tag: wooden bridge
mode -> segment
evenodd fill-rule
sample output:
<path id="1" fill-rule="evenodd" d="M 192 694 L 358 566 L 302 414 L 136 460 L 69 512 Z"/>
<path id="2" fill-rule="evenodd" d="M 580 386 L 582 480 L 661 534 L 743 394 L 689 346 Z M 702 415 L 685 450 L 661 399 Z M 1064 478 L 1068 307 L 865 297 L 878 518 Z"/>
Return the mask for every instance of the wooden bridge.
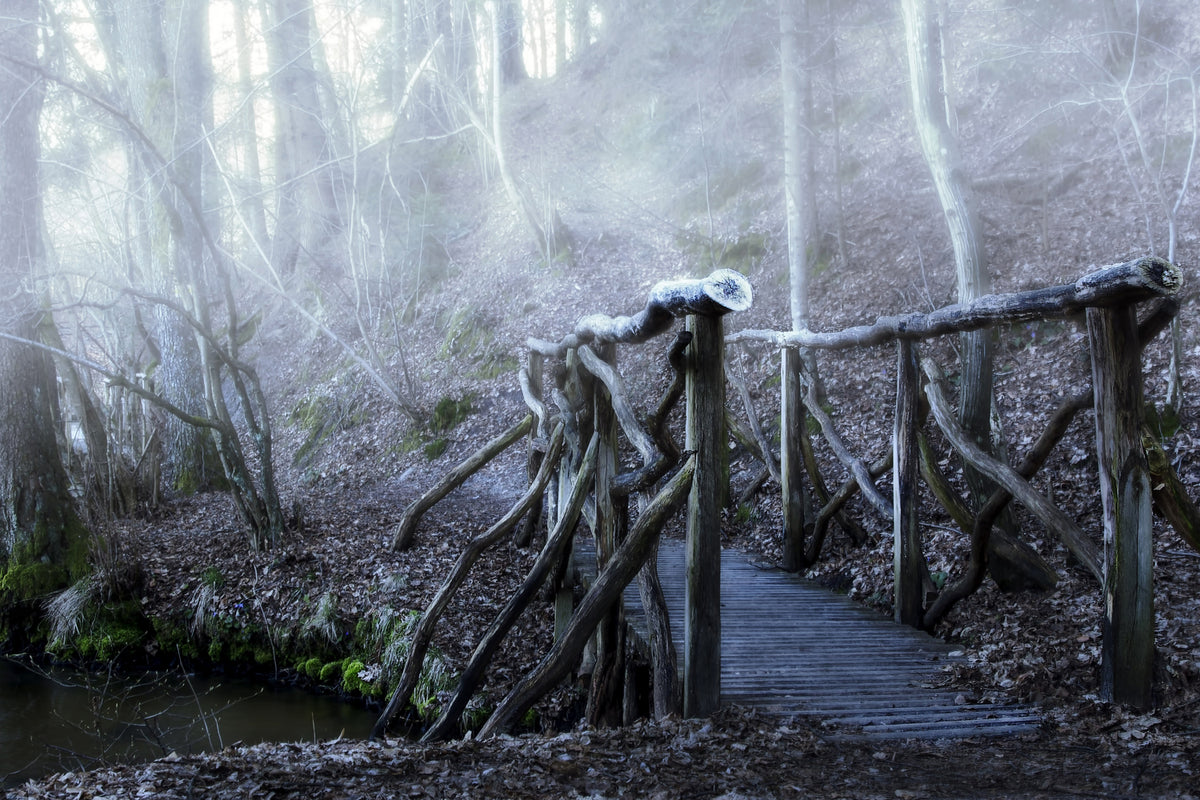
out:
<path id="1" fill-rule="evenodd" d="M 815 717 L 832 726 L 846 726 L 848 735 L 862 734 L 872 738 L 961 738 L 1031 732 L 1041 723 L 1038 714 L 1027 706 L 967 703 L 960 692 L 946 688 L 946 667 L 965 659 L 948 644 L 916 629 L 895 622 L 797 575 L 750 562 L 744 554 L 725 550 L 721 560 L 721 703 L 742 705 L 775 715 Z M 677 649 L 683 651 L 686 558 L 683 542 L 666 540 L 661 543 L 658 565 Z M 646 628 L 635 585 L 625 592 L 626 619 L 644 637 Z"/>
<path id="2" fill-rule="evenodd" d="M 522 391 L 532 415 L 470 457 L 405 510 L 392 549 L 405 547 L 422 513 L 502 450 L 529 433 L 529 488 L 507 514 L 469 543 L 417 626 L 403 676 L 372 735 L 379 735 L 412 694 L 434 626 L 476 560 L 527 515 L 531 532 L 546 496 L 547 541 L 522 585 L 480 641 L 455 693 L 426 738 L 448 736 L 504 636 L 552 572 L 556 577 L 556 638 L 549 654 L 506 695 L 478 734 L 483 738 L 510 728 L 529 707 L 570 673 L 590 640 L 597 658 L 588 711 L 600 723 L 622 715 L 623 655 L 618 598 L 624 593 L 636 628 L 639 602 L 627 588 L 650 554 L 667 519 L 686 501 L 686 544 L 664 542 L 660 555 L 661 594 L 648 584 L 645 592 L 660 636 L 649 637 L 657 713 L 669 714 L 675 676 L 662 613 L 665 609 L 684 675 L 682 711 L 686 716 L 707 716 L 722 703 L 739 703 L 784 715 L 813 715 L 881 737 L 960 737 L 1025 731 L 1037 725 L 1037 714 L 1023 707 L 973 704 L 938 685 L 956 656 L 950 647 L 783 572 L 760 568 L 720 548 L 721 500 L 725 493 L 727 450 L 724 357 L 726 343 L 756 341 L 780 348 L 783 360 L 781 489 L 784 501 L 784 554 L 802 555 L 792 569 L 816 559 L 823 536 L 815 534 L 855 488 L 893 526 L 895 621 L 926 629 L 982 582 L 993 522 L 1013 497 L 1051 529 L 1099 581 L 1106 606 L 1101 682 L 1103 696 L 1140 710 L 1152 705 L 1153 644 L 1151 482 L 1142 439 L 1141 347 L 1177 313 L 1181 272 L 1167 261 L 1147 258 L 1101 268 L 1069 284 L 1010 295 L 990 295 L 923 314 L 909 314 L 829 333 L 744 330 L 725 338 L 722 315 L 750 308 L 751 288 L 743 275 L 720 269 L 705 279 L 662 282 L 653 288 L 644 310 L 630 317 L 587 316 L 559 341 L 529 340 L 529 365 L 521 371 Z M 1016 469 L 982 451 L 956 421 L 936 362 L 918 357 L 917 341 L 994 325 L 1087 313 L 1094 386 L 1064 403 Z M 897 349 L 897 383 L 891 459 L 892 501 L 874 486 L 873 470 L 849 451 L 808 388 L 801 398 L 800 350 L 839 350 L 885 344 Z M 918 522 L 918 441 L 923 393 L 933 419 L 960 458 L 997 484 L 986 505 L 960 527 L 971 532 L 970 562 L 964 573 L 926 608 L 926 568 Z M 1066 516 L 1029 484 L 1077 409 L 1094 406 L 1105 547 L 1103 552 Z M 648 419 L 638 417 L 616 369 L 616 344 L 640 344 L 667 331 L 678 316 L 687 319 L 667 354 L 674 377 Z M 820 508 L 808 544 L 800 466 L 805 413 L 818 420 L 827 441 L 853 477 Z M 590 494 L 588 520 L 603 567 L 577 607 L 561 563 Z M 669 436 L 666 418 L 682 395 L 686 409 L 684 453 Z M 642 466 L 622 473 L 618 431 L 641 456 Z M 636 493 L 646 503 L 632 524 L 628 507 Z M 1156 305 L 1139 323 L 1136 306 L 1146 300 Z M 773 464 L 769 444 L 760 442 L 764 463 Z M 542 381 L 549 360 L 555 381 Z"/>

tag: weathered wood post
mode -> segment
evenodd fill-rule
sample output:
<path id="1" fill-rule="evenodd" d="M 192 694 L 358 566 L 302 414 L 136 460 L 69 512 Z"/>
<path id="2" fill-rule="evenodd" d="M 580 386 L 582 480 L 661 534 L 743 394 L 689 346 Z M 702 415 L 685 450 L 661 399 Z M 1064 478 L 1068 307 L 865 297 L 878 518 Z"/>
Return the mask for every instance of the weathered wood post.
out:
<path id="1" fill-rule="evenodd" d="M 527 478 L 531 482 L 539 471 L 544 455 L 542 449 L 544 445 L 548 425 L 544 408 L 544 357 L 541 353 L 530 350 L 527 370 L 528 386 L 530 404 L 543 410 L 538 422 L 530 432 L 528 445 Z M 524 520 L 516 538 L 516 545 L 524 547 L 530 545 L 536 535 L 542 518 L 543 504 L 538 502 Z M 557 499 L 557 480 L 552 480 L 552 489 L 547 493 L 551 506 Z"/>
<path id="2" fill-rule="evenodd" d="M 918 522 L 918 483 L 919 465 L 918 432 L 919 372 L 914 342 L 902 339 L 897 342 L 897 389 L 893 441 L 894 619 L 903 624 L 920 627 L 923 615 L 925 574 Z"/>
<path id="3" fill-rule="evenodd" d="M 1153 554 L 1150 477 L 1141 439 L 1143 392 L 1140 353 L 1135 306 L 1131 305 L 1086 310 L 1091 349 L 1098 463 L 1104 530 L 1104 613 L 1100 691 L 1105 698 L 1140 709 L 1151 708 L 1154 653 Z"/>
<path id="4" fill-rule="evenodd" d="M 724 347 L 722 317 L 726 313 L 746 310 L 752 306 L 752 289 L 744 275 L 728 269 L 718 269 L 705 278 L 658 282 L 652 289 L 645 308 L 632 316 L 589 315 L 579 320 L 574 331 L 559 344 L 532 342 L 540 350 L 559 353 L 584 343 L 639 343 L 665 332 L 676 318 L 686 316 L 693 336 L 686 355 L 687 427 L 687 449 L 698 451 L 698 463 L 690 495 L 688 519 L 688 596 L 685 626 L 686 633 L 684 711 L 687 716 L 704 716 L 718 709 L 720 694 L 720 511 L 724 493 L 726 446 L 724 418 Z"/>
<path id="5" fill-rule="evenodd" d="M 801 354 L 799 348 L 787 347 L 781 349 L 781 454 L 780 469 L 783 510 L 783 528 L 782 569 L 796 572 L 804 566 L 806 513 L 802 480 L 805 471 L 802 439 L 806 417 L 800 378 Z"/>
<path id="6" fill-rule="evenodd" d="M 727 473 L 727 440 L 725 428 L 724 343 L 722 317 L 693 314 L 687 317 L 687 326 L 693 337 L 688 353 L 686 379 L 686 449 L 697 453 L 696 468 L 689 497 L 686 533 L 687 566 L 685 628 L 684 714 L 688 717 L 708 716 L 719 708 L 721 655 L 720 640 L 720 548 L 722 480 Z"/>
<path id="7" fill-rule="evenodd" d="M 595 475 L 595 540 L 598 572 L 603 570 L 616 551 L 623 537 L 626 521 L 614 500 L 612 488 L 617 472 L 618 425 L 611 394 L 602 381 L 592 380 L 594 429 L 599 438 Z M 617 726 L 621 721 L 622 678 L 624 673 L 623 656 L 623 604 L 618 599 L 605 613 L 596 631 L 596 659 L 586 713 L 589 723 L 598 727 Z M 616 361 L 616 348 L 614 344 L 594 344 L 594 349 L 601 360 L 613 367 Z"/>

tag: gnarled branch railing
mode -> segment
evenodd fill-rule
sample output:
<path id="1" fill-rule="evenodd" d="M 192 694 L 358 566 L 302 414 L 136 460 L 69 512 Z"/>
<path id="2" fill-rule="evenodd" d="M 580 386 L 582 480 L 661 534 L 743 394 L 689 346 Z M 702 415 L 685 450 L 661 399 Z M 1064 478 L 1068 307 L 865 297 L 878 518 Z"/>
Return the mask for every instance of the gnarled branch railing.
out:
<path id="1" fill-rule="evenodd" d="M 632 316 L 587 315 L 559 343 L 530 338 L 530 362 L 521 375 L 522 394 L 531 414 L 456 467 L 406 509 L 394 534 L 393 549 L 408 547 L 422 515 L 491 459 L 529 432 L 531 488 L 501 520 L 471 541 L 416 627 L 408 661 L 398 686 L 372 735 L 381 736 L 398 710 L 407 705 L 438 620 L 472 564 L 534 508 L 547 486 L 548 541 L 516 595 L 506 605 L 479 644 L 452 699 L 425 738 L 450 736 L 501 640 L 549 574 L 557 574 L 556 645 L 539 666 L 504 699 L 480 735 L 500 732 L 565 674 L 594 630 L 597 643 L 588 717 L 597 723 L 620 720 L 620 683 L 624 676 L 620 592 L 636 576 L 649 623 L 656 715 L 679 711 L 675 657 L 654 558 L 659 533 L 681 498 L 689 494 L 689 650 L 685 657 L 683 711 L 696 716 L 714 712 L 719 702 L 719 543 L 721 460 L 724 455 L 724 346 L 721 316 L 751 306 L 751 286 L 740 273 L 720 269 L 705 278 L 664 282 L 654 286 L 643 310 Z M 686 317 L 688 330 L 679 332 L 667 355 L 675 377 L 642 427 L 616 366 L 616 344 L 640 344 L 666 331 L 680 317 Z M 571 535 L 580 516 L 588 520 L 595 539 L 599 573 L 580 608 L 571 613 L 571 587 L 566 583 Z M 667 431 L 666 419 L 686 387 L 689 459 L 656 495 L 652 488 L 679 465 L 681 452 Z M 643 459 L 640 468 L 618 472 L 617 438 L 619 430 Z M 644 507 L 631 531 L 627 520 L 629 498 L 637 493 Z M 549 393 L 542 384 L 547 372 L 555 377 Z M 530 513 L 525 530 L 531 534 L 537 517 Z M 589 488 L 592 494 L 591 509 L 585 507 Z"/>
<path id="2" fill-rule="evenodd" d="M 726 337 L 729 343 L 764 342 L 779 348 L 837 350 L 897 343 L 898 352 L 896 420 L 893 441 L 894 608 L 898 621 L 929 628 L 956 602 L 978 587 L 986 561 L 988 534 L 998 511 L 1014 496 L 1063 539 L 1069 550 L 1099 579 L 1105 596 L 1105 640 L 1101 687 L 1110 698 L 1138 707 L 1150 706 L 1154 627 L 1152 603 L 1151 480 L 1141 441 L 1142 387 L 1140 354 L 1143 343 L 1159 331 L 1176 311 L 1182 275 L 1178 267 L 1162 259 L 1149 257 L 1100 268 L 1073 283 L 1021 293 L 985 296 L 969 303 L 946 306 L 929 313 L 881 317 L 873 323 L 832 332 L 744 330 Z M 925 608 L 926 570 L 916 523 L 917 434 L 922 374 L 915 346 L 920 340 L 1002 324 L 1066 317 L 1083 313 L 1087 316 L 1092 355 L 1093 392 L 1065 404 L 1024 462 L 1016 470 L 990 458 L 961 432 L 942 393 L 937 367 L 925 363 L 928 397 L 935 420 L 959 455 L 1001 485 L 977 517 L 972 532 L 972 552 L 967 574 Z M 1102 553 L 1067 516 L 1029 486 L 1028 481 L 1060 436 L 1071 413 L 1093 403 L 1104 522 L 1104 545 Z M 1138 328 L 1135 312 L 1136 304 L 1159 298 L 1160 304 Z M 851 460 L 853 481 L 866 482 L 860 462 Z M 828 505 L 817 518 L 825 524 L 832 512 Z M 817 411 L 812 396 L 805 399 L 811 414 Z"/>

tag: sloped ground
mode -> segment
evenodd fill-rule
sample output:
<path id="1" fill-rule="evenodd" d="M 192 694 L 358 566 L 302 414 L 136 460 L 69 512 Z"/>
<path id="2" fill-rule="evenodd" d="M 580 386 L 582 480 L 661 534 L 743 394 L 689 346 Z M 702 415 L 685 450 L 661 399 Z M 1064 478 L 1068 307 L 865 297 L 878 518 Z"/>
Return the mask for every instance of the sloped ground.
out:
<path id="1" fill-rule="evenodd" d="M 446 435 L 447 451 L 435 460 L 401 446 L 412 426 L 326 344 L 279 310 L 264 323 L 259 363 L 278 411 L 281 478 L 287 500 L 303 510 L 304 525 L 268 554 L 249 554 L 226 499 L 209 495 L 173 504 L 151 520 L 120 522 L 148 568 L 144 605 L 164 613 L 191 603 L 198 575 L 218 564 L 224 577 L 215 609 L 264 615 L 276 629 L 293 629 L 323 591 L 335 587 L 345 626 L 382 604 L 418 610 L 429 600 L 468 535 L 482 530 L 521 492 L 520 454 L 507 454 L 429 516 L 412 551 L 388 554 L 390 531 L 404 507 L 443 471 L 523 413 L 514 374 L 480 378 L 483 364 L 523 358 L 525 336 L 558 338 L 587 312 L 634 312 L 655 280 L 727 265 L 746 271 L 756 291 L 755 309 L 728 320 L 729 327 L 788 327 L 772 5 L 733 8 L 715 4 L 686 22 L 653 20 L 599 43 L 559 79 L 512 93 L 512 161 L 519 174 L 556 207 L 575 238 L 575 264 L 542 266 L 497 181 L 483 189 L 467 170 L 448 180 L 448 206 L 484 207 L 485 217 L 449 245 L 448 278 L 426 290 L 405 341 L 425 405 L 470 394 L 475 412 Z M 1052 593 L 1004 595 L 990 583 L 954 610 L 938 631 L 966 651 L 970 662 L 953 683 L 972 702 L 1004 695 L 1039 704 L 1048 718 L 1044 733 L 1026 740 L 878 747 L 833 742 L 821 729 L 786 727 L 731 709 L 712 722 L 672 722 L 601 733 L 573 728 L 569 691 L 541 709 L 546 735 L 440 747 L 352 742 L 317 745 L 266 745 L 49 779 L 14 796 L 457 796 L 1138 797 L 1183 797 L 1194 790 L 1200 706 L 1200 558 L 1163 526 L 1156 530 L 1159 709 L 1132 715 L 1098 702 L 1099 588 L 1034 521 L 1021 518 L 1030 539 L 1061 573 Z M 977 176 L 996 291 L 1014 291 L 1073 280 L 1095 264 L 1114 263 L 1146 252 L 1143 208 L 1114 144 L 1111 111 L 1103 103 L 1058 103 L 1092 97 L 1076 59 L 1051 55 L 1087 38 L 1088 29 L 1069 21 L 1049 35 L 1051 20 L 1006 15 L 981 2 L 954 19 L 963 71 L 960 124 L 968 170 Z M 812 285 L 814 327 L 830 330 L 899 311 L 926 310 L 952 301 L 954 278 L 942 217 L 911 133 L 897 21 L 845 11 L 838 74 L 843 148 L 836 167 L 830 134 L 823 135 L 817 174 L 843 178 L 840 219 L 832 178 L 821 181 L 822 256 Z M 1059 400 L 1090 380 L 1084 332 L 1072 321 L 1000 331 L 998 396 L 1010 444 L 1019 454 Z M 868 462 L 889 446 L 892 353 L 857 352 L 820 361 L 839 428 Z M 533 554 L 505 544 L 459 596 L 437 640 L 452 664 L 462 664 L 496 602 L 512 591 Z M 866 548 L 852 548 L 836 533 L 814 577 L 886 611 L 892 548 L 885 523 L 857 507 L 873 538 Z M 1085 414 L 1035 483 L 1089 530 L 1098 530 L 1091 419 Z M 770 484 L 726 524 L 726 545 L 778 558 L 778 488 Z M 540 605 L 525 616 L 491 676 L 491 702 L 546 649 L 551 611 Z M 765 422 L 777 418 L 776 354 L 750 348 L 730 355 Z M 292 461 L 309 432 L 281 420 L 312 395 L 337 403 L 341 420 L 308 458 Z M 966 555 L 965 541 L 932 505 L 923 517 L 930 568 L 956 575 Z M 1193 497 L 1200 497 L 1200 423 L 1193 404 L 1165 445 Z M 652 397 L 663 380 L 662 345 L 654 343 L 619 355 L 637 397 Z M 447 353 L 448 320 L 465 308 L 490 334 L 485 346 Z M 1185 56 L 1199 41 L 1195 9 L 1180 2 L 1161 6 L 1177 20 L 1165 33 Z M 1194 288 L 1188 287 L 1184 308 L 1186 386 L 1200 386 Z M 1194 201 L 1185 204 L 1177 261 L 1194 264 L 1199 243 Z M 1158 342 L 1147 350 L 1147 394 L 1161 402 L 1167 350 Z M 734 488 L 743 487 L 758 465 L 734 452 Z M 1011 59 L 1013 41 L 1036 41 L 1044 47 Z M 953 370 L 951 342 L 928 348 Z M 828 124 L 831 106 L 819 98 L 817 117 Z M 827 452 L 831 483 L 842 478 Z"/>

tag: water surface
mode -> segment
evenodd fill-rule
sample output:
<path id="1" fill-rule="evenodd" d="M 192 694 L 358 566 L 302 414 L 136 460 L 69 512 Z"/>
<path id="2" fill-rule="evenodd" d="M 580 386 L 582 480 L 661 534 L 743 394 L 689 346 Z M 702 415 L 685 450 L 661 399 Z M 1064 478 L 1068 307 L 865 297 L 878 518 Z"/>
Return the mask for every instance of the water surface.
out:
<path id="1" fill-rule="evenodd" d="M 77 771 L 112 762 L 153 759 L 175 752 L 182 754 L 218 750 L 233 743 L 254 744 L 266 741 L 321 741 L 339 737 L 366 738 L 376 715 L 328 696 L 321 696 L 289 688 L 267 686 L 242 679 L 186 675 L 179 671 L 120 677 L 105 673 L 86 673 L 58 668 L 47 670 L 0 658 L 0 788 L 19 785 L 27 779 L 64 771 Z"/>

